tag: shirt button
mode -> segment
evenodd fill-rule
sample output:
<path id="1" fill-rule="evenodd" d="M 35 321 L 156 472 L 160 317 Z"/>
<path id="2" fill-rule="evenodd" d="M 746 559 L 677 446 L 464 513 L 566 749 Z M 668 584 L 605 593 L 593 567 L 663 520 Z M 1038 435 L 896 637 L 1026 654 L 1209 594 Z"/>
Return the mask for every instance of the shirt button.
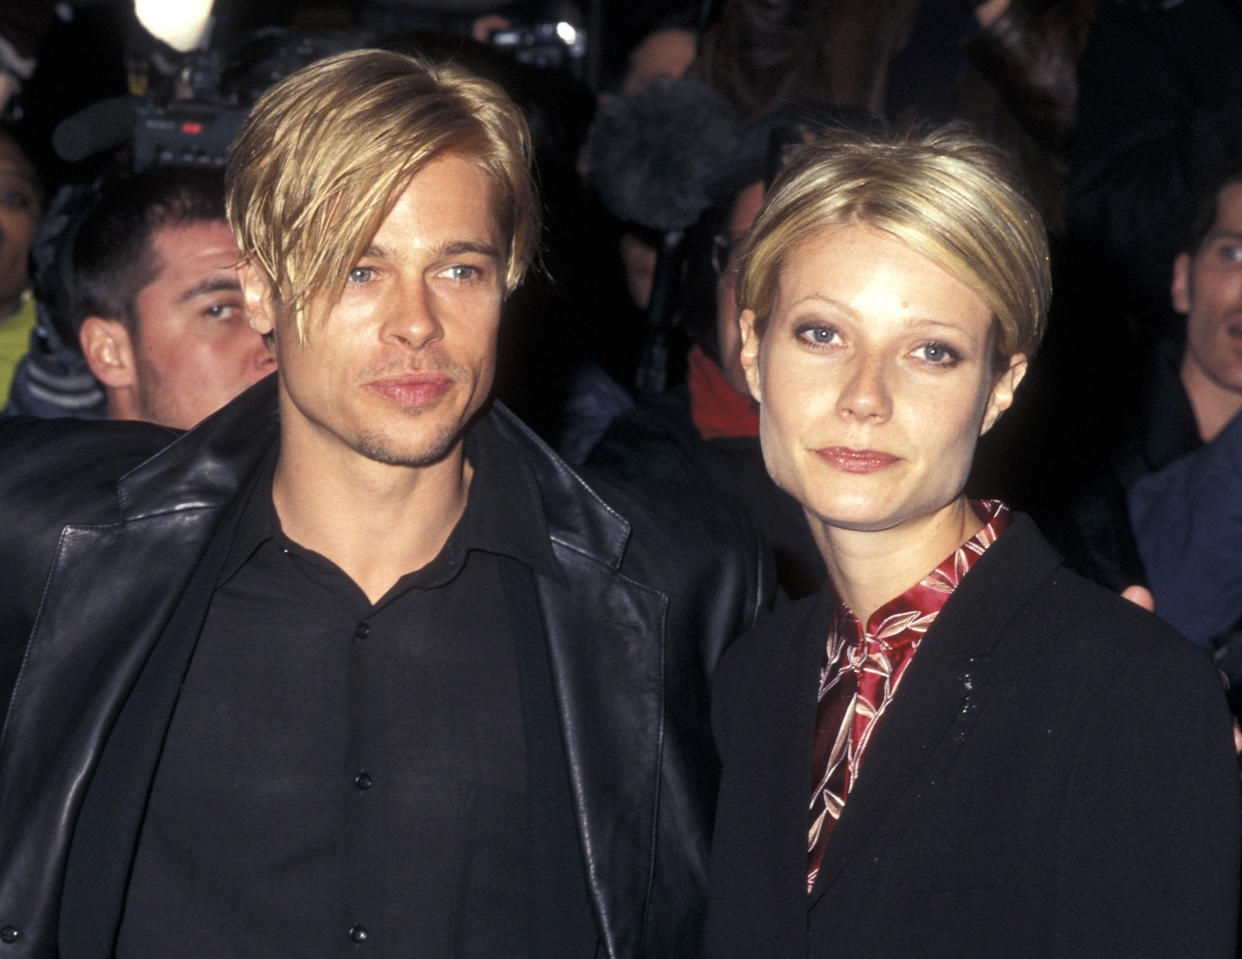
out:
<path id="1" fill-rule="evenodd" d="M 14 944 L 20 937 L 20 932 L 17 927 L 10 925 L 5 925 L 0 930 L 0 940 L 7 944 Z"/>
<path id="2" fill-rule="evenodd" d="M 360 640 L 369 637 L 370 629 L 369 623 L 363 621 L 358 624 L 354 633 L 355 638 Z"/>
<path id="3" fill-rule="evenodd" d="M 356 788 L 360 790 L 366 790 L 370 788 L 373 782 L 372 776 L 365 771 L 360 771 L 354 778 L 353 782 Z"/>
<path id="4" fill-rule="evenodd" d="M 365 927 L 356 923 L 348 929 L 348 938 L 355 943 L 361 943 L 366 941 L 368 937 L 368 933 Z"/>

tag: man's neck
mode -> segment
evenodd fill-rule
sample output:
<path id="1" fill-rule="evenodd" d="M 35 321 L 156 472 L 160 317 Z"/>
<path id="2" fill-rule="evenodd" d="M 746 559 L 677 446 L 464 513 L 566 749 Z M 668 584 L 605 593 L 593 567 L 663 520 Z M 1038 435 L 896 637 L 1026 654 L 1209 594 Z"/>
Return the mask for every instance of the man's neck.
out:
<path id="1" fill-rule="evenodd" d="M 1228 389 L 1211 379 L 1187 353 L 1183 359 L 1180 372 L 1180 378 L 1193 410 L 1200 438 L 1205 442 L 1211 442 L 1242 409 L 1242 393 Z"/>
<path id="2" fill-rule="evenodd" d="M 273 500 L 284 534 L 303 547 L 323 555 L 346 573 L 373 603 L 383 596 L 402 576 L 428 564 L 438 555 L 465 510 L 472 473 L 461 442 L 443 459 L 428 467 L 394 466 L 370 460 L 354 453 L 329 462 L 294 444 L 284 444 L 283 439 L 273 482 Z"/>

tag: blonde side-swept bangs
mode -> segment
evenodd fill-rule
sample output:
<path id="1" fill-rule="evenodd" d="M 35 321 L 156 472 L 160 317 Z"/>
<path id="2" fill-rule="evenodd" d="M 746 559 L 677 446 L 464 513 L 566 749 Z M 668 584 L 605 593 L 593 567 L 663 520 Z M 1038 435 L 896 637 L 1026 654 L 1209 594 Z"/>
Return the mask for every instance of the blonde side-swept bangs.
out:
<path id="1" fill-rule="evenodd" d="M 890 134 L 831 131 L 805 146 L 795 147 L 740 250 L 736 292 L 739 309 L 754 310 L 758 332 L 763 332 L 777 299 L 781 271 L 795 248 L 812 236 L 833 228 L 860 223 L 889 233 L 942 268 L 979 295 L 994 315 L 997 362 L 1003 363 L 1016 354 L 1033 355 L 1043 335 L 1051 289 L 1047 237 L 1042 219 L 1026 198 L 1002 152 L 958 126 L 922 133 L 912 131 Z"/>
<path id="2" fill-rule="evenodd" d="M 274 86 L 255 105 L 230 150 L 226 171 L 226 213 L 242 256 L 263 274 L 274 296 L 294 317 L 300 337 L 304 338 L 309 301 L 321 296 L 334 303 L 343 289 L 348 271 L 360 258 L 412 176 L 436 155 L 455 153 L 469 157 L 490 175 L 498 223 L 507 244 L 503 266 L 505 294 L 515 290 L 535 253 L 539 235 L 539 204 L 531 170 L 531 138 L 523 115 L 500 87 L 451 64 L 434 64 L 391 51 L 358 50 L 319 60 Z"/>

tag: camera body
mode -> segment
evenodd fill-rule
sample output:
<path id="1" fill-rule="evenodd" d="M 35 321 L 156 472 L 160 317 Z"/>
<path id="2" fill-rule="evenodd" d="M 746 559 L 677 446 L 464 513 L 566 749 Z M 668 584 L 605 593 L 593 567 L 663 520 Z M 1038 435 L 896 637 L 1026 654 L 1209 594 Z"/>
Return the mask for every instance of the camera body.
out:
<path id="1" fill-rule="evenodd" d="M 587 39 L 586 32 L 564 21 L 513 25 L 493 32 L 490 36 L 491 45 L 508 52 L 521 63 L 542 68 L 563 70 L 580 81 L 584 79 Z"/>

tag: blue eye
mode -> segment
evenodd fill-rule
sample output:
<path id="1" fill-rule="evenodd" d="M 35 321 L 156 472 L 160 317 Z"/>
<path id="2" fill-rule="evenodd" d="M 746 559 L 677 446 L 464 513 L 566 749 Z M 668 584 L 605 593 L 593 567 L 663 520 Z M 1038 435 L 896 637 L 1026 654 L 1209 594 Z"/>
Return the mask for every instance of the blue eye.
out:
<path id="1" fill-rule="evenodd" d="M 374 278 L 375 273 L 374 269 L 365 267 L 354 267 L 349 273 L 347 278 L 348 282 L 353 283 L 361 284 L 369 282 Z"/>
<path id="2" fill-rule="evenodd" d="M 827 346 L 833 344 L 839 337 L 837 331 L 831 326 L 812 324 L 801 328 L 796 332 L 799 339 L 813 346 Z"/>
<path id="3" fill-rule="evenodd" d="M 915 350 L 916 355 L 928 363 L 939 366 L 953 366 L 961 359 L 957 351 L 950 347 L 937 342 L 930 342 L 922 345 Z"/>
<path id="4" fill-rule="evenodd" d="M 445 272 L 450 279 L 457 280 L 467 280 L 475 278 L 480 272 L 479 268 L 465 264 L 455 264 L 447 269 Z"/>

